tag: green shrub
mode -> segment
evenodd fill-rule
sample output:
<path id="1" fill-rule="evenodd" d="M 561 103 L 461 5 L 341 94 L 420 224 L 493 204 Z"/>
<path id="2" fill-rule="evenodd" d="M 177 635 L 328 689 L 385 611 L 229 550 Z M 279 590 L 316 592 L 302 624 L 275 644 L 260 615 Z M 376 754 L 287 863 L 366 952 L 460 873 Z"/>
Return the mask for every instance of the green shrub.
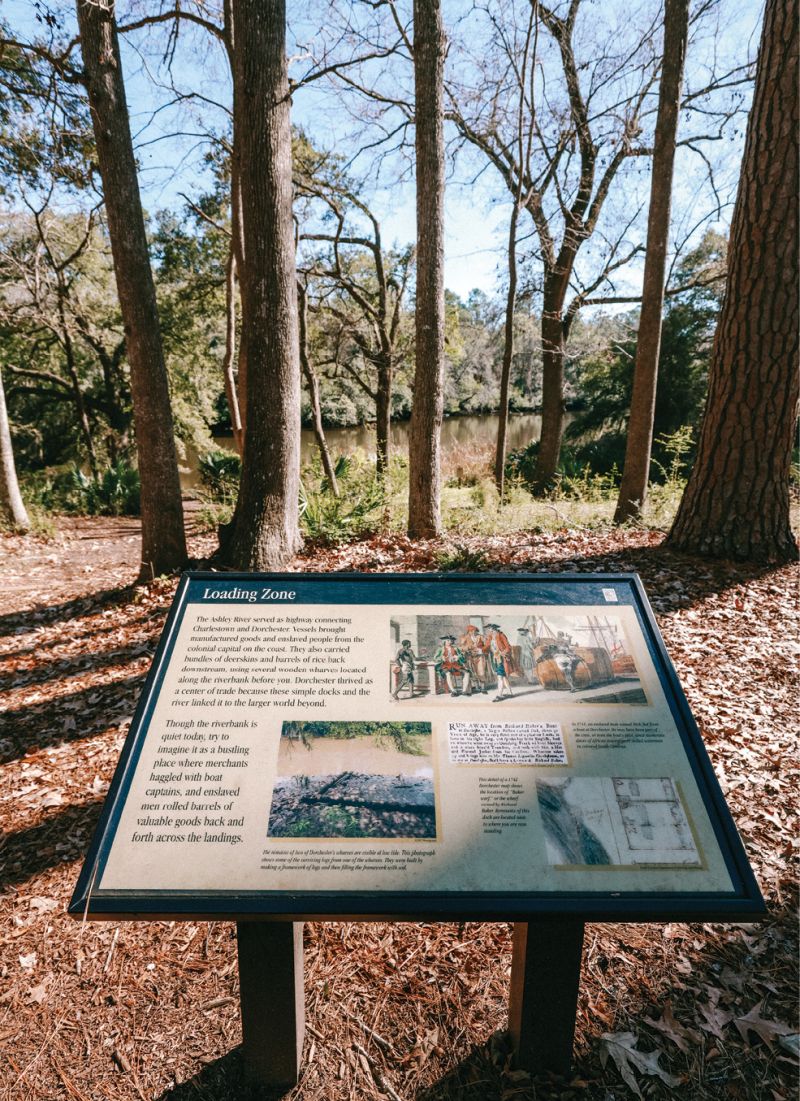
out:
<path id="1" fill-rule="evenodd" d="M 103 471 L 97 478 L 88 475 L 76 468 L 71 472 L 74 490 L 74 500 L 78 506 L 72 510 L 92 515 L 132 516 L 141 514 L 141 486 L 138 470 L 121 461 Z"/>
<path id="2" fill-rule="evenodd" d="M 238 453 L 218 448 L 198 457 L 198 472 L 203 486 L 214 499 L 219 500 L 235 498 L 238 488 L 241 471 L 241 460 Z"/>
<path id="3" fill-rule="evenodd" d="M 24 492 L 25 498 L 35 509 L 42 509 L 49 513 L 63 512 L 90 515 L 140 515 L 140 480 L 138 471 L 122 460 L 93 477 L 77 467 L 51 472 L 40 472 L 25 479 Z"/>
<path id="4" fill-rule="evenodd" d="M 657 436 L 654 441 L 654 455 L 651 462 L 664 485 L 670 490 L 683 489 L 688 474 L 689 460 L 694 453 L 695 447 L 693 428 L 689 425 L 685 425 L 671 433 Z"/>
<path id="5" fill-rule="evenodd" d="M 339 495 L 335 496 L 328 481 L 322 474 L 318 459 L 304 468 L 300 491 L 300 516 L 302 529 L 307 537 L 325 543 L 337 544 L 352 539 L 376 529 L 380 524 L 381 511 L 385 509 L 387 486 L 378 479 L 373 466 L 358 456 L 339 456 L 335 465 Z"/>
<path id="6" fill-rule="evenodd" d="M 533 483 L 535 467 L 539 448 L 539 440 L 534 440 L 524 447 L 513 450 L 507 456 L 505 468 L 505 475 L 507 479 L 515 479 L 529 485 Z"/>
<path id="7" fill-rule="evenodd" d="M 446 548 L 436 552 L 434 560 L 438 569 L 443 572 L 457 571 L 462 572 L 479 572 L 487 570 L 490 565 L 489 559 L 485 551 L 478 548 L 472 548 L 465 544 L 458 544 L 451 548 Z"/>
<path id="8" fill-rule="evenodd" d="M 619 488 L 620 474 L 615 464 L 608 473 L 596 472 L 588 462 L 574 474 L 559 474 L 557 490 L 553 495 L 566 500 L 574 500 L 590 503 L 599 503 L 616 497 Z"/>

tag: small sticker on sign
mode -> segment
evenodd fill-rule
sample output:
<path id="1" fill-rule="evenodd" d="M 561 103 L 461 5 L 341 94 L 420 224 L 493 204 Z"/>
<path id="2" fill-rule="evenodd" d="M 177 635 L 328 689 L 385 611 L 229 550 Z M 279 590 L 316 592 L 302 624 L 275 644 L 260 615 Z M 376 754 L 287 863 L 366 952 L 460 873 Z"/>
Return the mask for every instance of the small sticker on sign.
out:
<path id="1" fill-rule="evenodd" d="M 606 602 L 618 602 L 618 597 L 615 589 L 607 588 L 603 588 L 602 591 L 603 596 Z"/>

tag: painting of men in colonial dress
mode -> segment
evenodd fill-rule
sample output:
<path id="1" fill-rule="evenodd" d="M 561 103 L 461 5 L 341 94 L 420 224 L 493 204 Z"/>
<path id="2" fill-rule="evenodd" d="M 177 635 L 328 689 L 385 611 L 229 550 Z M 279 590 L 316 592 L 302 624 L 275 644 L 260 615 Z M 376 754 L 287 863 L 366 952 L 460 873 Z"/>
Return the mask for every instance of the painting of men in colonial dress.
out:
<path id="1" fill-rule="evenodd" d="M 482 693 L 488 692 L 491 678 L 491 673 L 489 665 L 489 645 L 477 625 L 469 624 L 464 635 L 458 641 L 459 647 L 466 657 L 475 691 Z"/>
<path id="2" fill-rule="evenodd" d="M 451 696 L 471 695 L 471 675 L 466 656 L 456 644 L 455 635 L 448 634 L 440 637 L 440 645 L 434 657 L 436 674 L 444 679 Z"/>
<path id="3" fill-rule="evenodd" d="M 509 677 L 514 670 L 512 649 L 511 644 L 499 624 L 491 623 L 486 626 L 486 631 L 494 672 L 498 682 L 498 694 L 494 698 L 493 702 L 499 702 L 505 698 L 513 698 Z"/>
<path id="4" fill-rule="evenodd" d="M 483 608 L 472 605 L 451 612 L 445 608 L 421 615 L 413 609 L 395 611 L 390 618 L 389 689 L 392 700 L 405 707 L 420 703 L 469 708 L 481 704 L 504 702 L 507 707 L 556 702 L 562 693 L 578 704 L 627 704 L 644 707 L 649 702 L 619 614 L 613 611 L 586 612 L 556 608 L 505 610 L 501 607 Z"/>

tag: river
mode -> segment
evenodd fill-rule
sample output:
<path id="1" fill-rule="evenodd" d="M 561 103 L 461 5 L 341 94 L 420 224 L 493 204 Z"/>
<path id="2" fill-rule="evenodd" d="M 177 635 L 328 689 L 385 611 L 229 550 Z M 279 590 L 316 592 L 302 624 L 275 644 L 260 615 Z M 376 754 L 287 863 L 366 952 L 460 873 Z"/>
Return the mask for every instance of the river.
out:
<path id="1" fill-rule="evenodd" d="M 455 449 L 471 447 L 481 450 L 495 445 L 499 418 L 495 413 L 445 418 L 442 429 L 442 446 L 445 454 Z M 374 459 L 376 447 L 374 426 L 363 425 L 354 427 L 326 429 L 326 438 L 333 457 L 342 454 L 351 454 L 360 449 Z M 509 419 L 507 445 L 507 452 L 516 449 L 539 437 L 542 417 L 538 414 L 512 414 Z M 182 489 L 187 490 L 195 488 L 198 484 L 196 464 L 198 454 L 187 448 L 186 460 L 181 465 Z M 408 452 L 409 421 L 392 423 L 392 447 L 402 453 Z M 317 445 L 312 429 L 303 428 L 301 434 L 301 462 L 306 465 L 317 453 Z M 215 447 L 233 451 L 233 440 L 229 435 L 214 438 Z"/>
<path id="2" fill-rule="evenodd" d="M 339 739 L 331 737 L 314 737 L 310 750 L 299 741 L 281 737 L 278 761 L 278 775 L 286 777 L 292 775 L 316 776 L 351 771 L 376 775 L 389 775 L 432 776 L 431 762 L 432 742 L 431 735 L 417 735 L 418 754 L 402 753 L 384 740 L 380 742 L 373 734 L 349 739 Z"/>

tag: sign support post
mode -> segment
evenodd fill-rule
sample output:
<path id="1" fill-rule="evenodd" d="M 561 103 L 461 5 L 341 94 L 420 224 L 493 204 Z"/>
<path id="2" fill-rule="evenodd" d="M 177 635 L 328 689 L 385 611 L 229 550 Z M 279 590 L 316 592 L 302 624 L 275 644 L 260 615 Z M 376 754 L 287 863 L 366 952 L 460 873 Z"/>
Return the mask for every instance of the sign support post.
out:
<path id="1" fill-rule="evenodd" d="M 297 1084 L 305 1029 L 305 1011 L 303 977 L 303 922 L 266 921 L 237 922 L 237 935 L 244 1064 L 246 1076 L 254 1085 L 271 1088 L 290 1088 Z"/>
<path id="2" fill-rule="evenodd" d="M 568 1075 L 572 1059 L 583 942 L 584 922 L 577 920 L 554 921 L 520 922 L 514 923 L 512 966 L 509 1011 L 509 1026 L 518 1066 L 534 1073 L 547 1071 Z"/>

